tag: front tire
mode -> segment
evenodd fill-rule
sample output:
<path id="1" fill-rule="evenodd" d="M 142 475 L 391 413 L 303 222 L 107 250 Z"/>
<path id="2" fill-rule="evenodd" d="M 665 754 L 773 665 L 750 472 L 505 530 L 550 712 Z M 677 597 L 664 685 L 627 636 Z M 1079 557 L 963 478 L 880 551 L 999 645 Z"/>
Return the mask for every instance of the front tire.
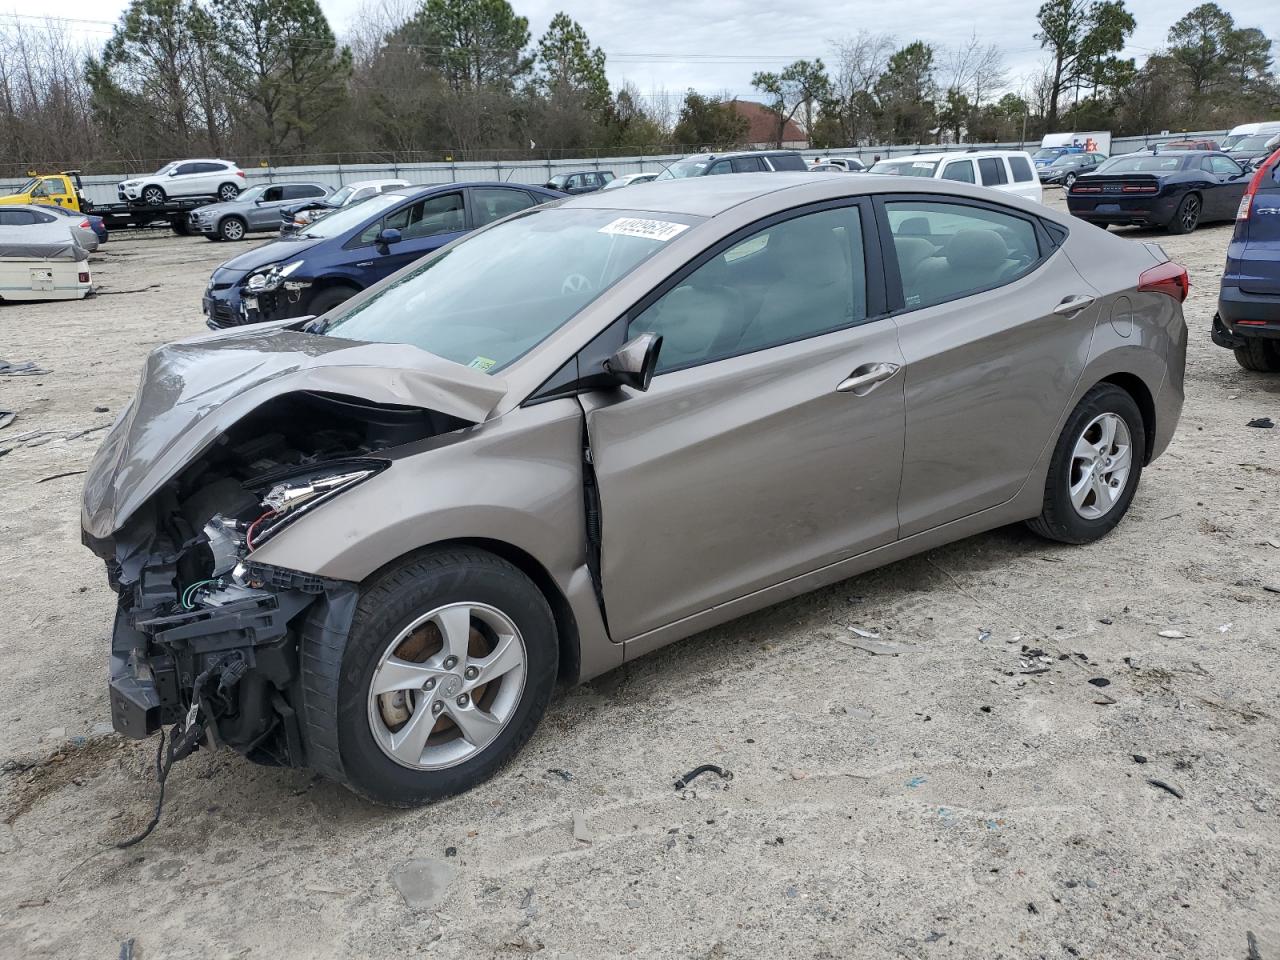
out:
<path id="1" fill-rule="evenodd" d="M 1034 532 L 1048 539 L 1075 544 L 1090 543 L 1106 535 L 1120 522 L 1129 507 L 1139 482 L 1146 448 L 1145 426 L 1140 411 L 1130 394 L 1113 384 L 1101 383 L 1087 392 L 1068 418 L 1055 447 L 1046 482 L 1042 513 L 1027 524 Z"/>
<path id="2" fill-rule="evenodd" d="M 1076 180 L 1076 175 L 1073 173 L 1069 173 L 1064 176 L 1063 185 L 1065 191 L 1069 192 Z"/>
<path id="3" fill-rule="evenodd" d="M 1280 341 L 1272 341 L 1255 338 L 1246 339 L 1244 346 L 1235 348 L 1233 351 L 1238 364 L 1243 368 L 1250 371 L 1271 373 L 1280 372 Z"/>
<path id="4" fill-rule="evenodd" d="M 1189 234 L 1195 230 L 1198 225 L 1202 212 L 1202 202 L 1198 194 L 1190 193 L 1183 198 L 1167 228 L 1169 233 L 1177 235 Z"/>
<path id="5" fill-rule="evenodd" d="M 320 290 L 313 295 L 308 305 L 308 312 L 317 317 L 322 315 L 354 296 L 357 291 L 345 286 L 330 286 Z"/>
<path id="6" fill-rule="evenodd" d="M 364 584 L 350 630 L 344 639 L 324 629 L 322 617 L 307 620 L 301 643 L 302 699 L 309 761 L 314 768 L 370 800 L 394 806 L 410 806 L 436 801 L 472 788 L 494 775 L 528 741 L 545 711 L 557 676 L 559 645 L 552 611 L 538 588 L 515 566 L 485 551 L 461 548 L 427 551 L 398 563 Z"/>
<path id="7" fill-rule="evenodd" d="M 147 187 L 142 191 L 141 198 L 144 204 L 150 206 L 160 206 L 165 202 L 166 198 L 165 190 L 158 186 L 153 185 Z"/>
<path id="8" fill-rule="evenodd" d="M 238 217 L 224 217 L 217 225 L 218 234 L 222 239 L 233 242 L 243 240 L 247 231 L 247 224 Z"/>

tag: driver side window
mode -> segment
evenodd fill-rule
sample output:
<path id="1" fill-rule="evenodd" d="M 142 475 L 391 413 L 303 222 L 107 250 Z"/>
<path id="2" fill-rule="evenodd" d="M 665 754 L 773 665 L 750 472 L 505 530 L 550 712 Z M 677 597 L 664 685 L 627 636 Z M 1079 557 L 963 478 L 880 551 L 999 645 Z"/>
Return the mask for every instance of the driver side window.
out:
<path id="1" fill-rule="evenodd" d="M 828 333 L 867 319 L 866 274 L 859 208 L 850 206 L 807 214 L 774 224 L 743 239 L 704 263 L 629 322 L 627 340 L 647 331 L 664 337 L 658 363 L 658 372 L 702 364 Z"/>

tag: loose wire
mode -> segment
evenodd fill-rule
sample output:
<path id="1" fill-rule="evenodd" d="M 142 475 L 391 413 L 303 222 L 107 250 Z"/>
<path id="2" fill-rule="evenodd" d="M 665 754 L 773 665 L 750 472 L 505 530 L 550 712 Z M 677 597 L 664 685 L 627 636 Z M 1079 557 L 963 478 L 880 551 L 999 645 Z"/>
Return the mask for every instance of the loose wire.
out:
<path id="1" fill-rule="evenodd" d="M 268 510 L 251 523 L 246 533 L 246 548 L 250 550 L 254 549 L 253 538 L 255 531 L 260 523 L 276 515 L 276 511 L 272 510 Z"/>

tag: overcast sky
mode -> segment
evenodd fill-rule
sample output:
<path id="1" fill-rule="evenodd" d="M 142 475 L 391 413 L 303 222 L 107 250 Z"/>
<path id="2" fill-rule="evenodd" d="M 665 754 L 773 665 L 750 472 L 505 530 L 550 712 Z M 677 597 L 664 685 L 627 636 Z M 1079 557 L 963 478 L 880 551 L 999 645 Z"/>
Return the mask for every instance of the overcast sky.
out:
<path id="1" fill-rule="evenodd" d="M 797 58 L 823 57 L 830 64 L 831 40 L 865 29 L 893 34 L 901 44 L 919 38 L 944 49 L 976 32 L 981 41 L 998 43 L 1004 52 L 1012 89 L 1021 87 L 1044 57 L 1035 39 L 1037 0 L 933 0 L 911 3 L 878 2 L 834 3 L 763 0 L 619 0 L 573 4 L 566 0 L 513 0 L 517 12 L 529 18 L 535 40 L 561 8 L 582 23 L 592 41 L 606 51 L 613 85 L 630 79 L 645 95 L 664 90 L 678 98 L 686 88 L 751 97 L 750 75 L 756 69 L 776 69 Z M 1139 25 L 1125 54 L 1142 60 L 1148 52 L 1163 45 L 1171 23 L 1196 4 L 1196 0 L 1126 0 Z M 57 0 L 55 16 L 83 21 L 60 25 L 88 39 L 103 43 L 128 0 Z M 1238 25 L 1261 27 L 1280 44 L 1280 8 L 1274 0 L 1220 0 L 1220 5 L 1235 17 Z M 348 31 L 369 0 L 319 0 L 339 36 Z M 28 0 L 0 0 L 0 13 L 19 14 L 22 20 L 0 15 L 0 23 L 40 28 Z M 976 7 L 984 14 L 977 22 L 971 14 Z"/>

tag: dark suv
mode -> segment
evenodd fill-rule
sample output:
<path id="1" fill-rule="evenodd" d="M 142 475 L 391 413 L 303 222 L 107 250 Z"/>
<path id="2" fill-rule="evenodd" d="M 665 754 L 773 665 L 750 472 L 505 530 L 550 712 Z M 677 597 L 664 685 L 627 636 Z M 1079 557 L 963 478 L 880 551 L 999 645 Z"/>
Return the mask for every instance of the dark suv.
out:
<path id="1" fill-rule="evenodd" d="M 695 155 L 672 163 L 655 179 L 659 181 L 700 176 L 739 173 L 787 171 L 807 171 L 808 167 L 800 153 L 793 151 L 752 151 L 732 153 Z"/>
<path id="2" fill-rule="evenodd" d="M 1234 232 L 1228 248 L 1217 313 L 1213 319 L 1212 338 L 1216 344 L 1233 350 L 1240 366 L 1252 371 L 1280 373 L 1280 149 L 1258 166 L 1239 205 Z"/>
<path id="3" fill-rule="evenodd" d="M 574 195 L 597 191 L 616 178 L 612 171 L 594 171 L 579 171 L 561 174 L 554 176 L 544 184 L 544 188 Z"/>

